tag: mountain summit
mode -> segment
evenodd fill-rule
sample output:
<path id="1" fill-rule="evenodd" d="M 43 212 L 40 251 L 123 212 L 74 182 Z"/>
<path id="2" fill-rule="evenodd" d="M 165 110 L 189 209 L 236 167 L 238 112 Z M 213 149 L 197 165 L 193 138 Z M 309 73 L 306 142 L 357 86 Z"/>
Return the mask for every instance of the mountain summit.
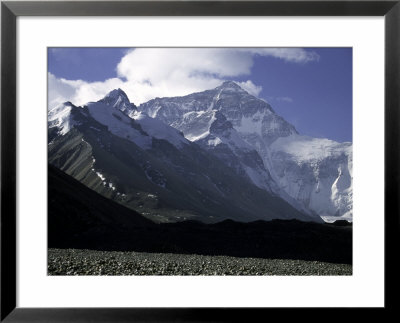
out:
<path id="1" fill-rule="evenodd" d="M 245 92 L 246 91 L 235 82 L 233 81 L 225 81 L 218 87 L 215 89 L 228 89 L 243 92 Z"/>
<path id="2" fill-rule="evenodd" d="M 352 220 L 352 143 L 339 143 L 327 139 L 315 138 L 300 135 L 293 126 L 277 114 L 268 103 L 249 94 L 233 81 L 227 81 L 215 89 L 192 94 L 182 97 L 163 98 L 150 101 L 139 106 L 138 110 L 148 114 L 183 132 L 186 138 L 203 146 L 217 150 L 228 147 L 233 155 L 243 155 L 239 148 L 254 149 L 261 160 L 262 176 L 259 171 L 254 172 L 254 167 L 241 167 L 254 175 L 260 187 L 271 189 L 298 209 L 318 214 L 328 221 L 334 220 L 340 217 Z M 212 124 L 217 121 L 216 112 L 223 115 L 232 126 L 230 133 L 235 139 L 227 143 L 226 137 L 215 135 Z M 209 140 L 205 140 L 211 135 L 215 136 Z"/>
<path id="3" fill-rule="evenodd" d="M 122 89 L 118 88 L 118 89 L 113 90 L 107 94 L 104 98 L 99 101 L 109 106 L 116 108 L 125 113 L 129 114 L 136 110 L 136 106 L 130 102 L 128 97 L 124 91 Z"/>

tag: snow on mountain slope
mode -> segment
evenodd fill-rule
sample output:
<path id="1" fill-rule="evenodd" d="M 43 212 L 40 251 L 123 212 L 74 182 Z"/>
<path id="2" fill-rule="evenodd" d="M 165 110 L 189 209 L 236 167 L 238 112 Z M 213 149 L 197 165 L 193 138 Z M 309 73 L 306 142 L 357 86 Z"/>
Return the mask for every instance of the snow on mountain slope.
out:
<path id="1" fill-rule="evenodd" d="M 202 139 L 206 137 L 210 134 L 210 129 L 211 125 L 215 120 L 215 110 L 208 110 L 206 111 L 198 111 L 200 112 L 193 111 L 185 113 L 182 117 L 171 124 L 171 126 L 182 131 L 187 139 L 191 141 L 196 141 Z"/>
<path id="2" fill-rule="evenodd" d="M 127 139 L 133 142 L 143 149 L 147 149 L 151 148 L 152 143 L 152 139 L 138 127 L 132 119 L 118 109 L 100 101 L 98 102 L 92 102 L 87 104 L 88 109 L 91 116 L 97 121 L 102 124 L 106 126 L 111 133 L 121 138 Z"/>
<path id="3" fill-rule="evenodd" d="M 49 128 L 57 127 L 60 134 L 65 135 L 71 128 L 76 122 L 71 115 L 71 109 L 75 107 L 76 108 L 73 104 L 69 102 L 64 103 L 60 104 L 48 112 L 48 122 Z"/>
<path id="4" fill-rule="evenodd" d="M 324 138 L 315 138 L 307 136 L 295 135 L 285 137 L 281 137 L 271 144 L 270 148 L 272 152 L 279 151 L 289 154 L 300 163 L 307 161 L 309 162 L 322 160 L 332 156 L 338 156 L 344 153 L 351 153 L 351 143 L 340 143 Z"/>
<path id="5" fill-rule="evenodd" d="M 152 118 L 143 113 L 135 113 L 130 115 L 141 127 L 146 133 L 155 138 L 165 140 L 169 142 L 178 148 L 181 148 L 183 144 L 188 144 L 189 142 L 179 131 L 172 127 L 167 125 L 160 121 Z"/>
<path id="6" fill-rule="evenodd" d="M 297 208 L 318 214 L 327 220 L 343 217 L 352 220 L 352 143 L 339 143 L 326 139 L 312 138 L 300 136 L 293 125 L 289 123 L 277 114 L 268 103 L 249 94 L 234 82 L 229 81 L 214 89 L 182 97 L 158 98 L 140 105 L 138 109 L 182 131 L 187 139 L 201 143 L 207 146 L 217 146 L 226 143 L 237 157 L 239 151 L 238 147 L 255 150 L 261 158 L 265 172 L 259 172 L 254 166 L 242 165 L 255 184 L 260 187 L 260 178 L 276 193 L 293 205 L 297 203 Z M 231 125 L 230 133 L 223 135 L 213 133 L 212 128 L 216 120 L 215 116 L 218 111 Z"/>
<path id="7" fill-rule="evenodd" d="M 280 137 L 297 133 L 296 129 L 273 111 L 270 105 L 266 102 L 256 98 L 248 93 L 235 83 L 229 81 L 214 89 L 198 93 L 194 93 L 184 97 L 162 98 L 157 98 L 150 101 L 139 106 L 138 110 L 143 112 L 154 118 L 158 119 L 169 125 L 182 131 L 187 139 L 194 141 L 198 140 L 207 135 L 214 120 L 215 111 L 220 111 L 233 126 L 235 130 L 242 134 L 242 137 L 251 136 L 257 134 L 263 138 L 268 144 Z"/>
<path id="8" fill-rule="evenodd" d="M 131 103 L 125 93 L 120 88 L 112 91 L 102 99 L 96 102 L 86 103 L 90 116 L 103 125 L 107 126 L 108 130 L 119 137 L 130 140 L 142 148 L 149 149 L 152 147 L 152 138 L 166 140 L 178 148 L 181 148 L 183 144 L 188 144 L 189 142 L 179 131 L 174 128 L 169 126 L 158 120 L 149 117 L 145 114 L 138 112 L 134 104 Z M 64 135 L 78 122 L 73 119 L 71 112 L 72 108 L 81 109 L 68 102 L 57 106 L 48 112 L 48 120 L 49 128 L 56 127 L 59 129 L 59 133 Z"/>
<path id="9" fill-rule="evenodd" d="M 106 104 L 114 108 L 116 108 L 128 115 L 135 112 L 137 110 L 135 105 L 130 102 L 129 99 L 124 91 L 118 88 L 118 89 L 113 90 L 110 92 L 102 99 L 99 102 Z"/>
<path id="10" fill-rule="evenodd" d="M 270 186 L 274 184 L 269 173 L 265 168 L 261 159 L 253 147 L 252 147 L 242 139 L 232 125 L 220 111 L 210 110 L 214 113 L 205 136 L 201 136 L 201 138 L 195 141 L 201 145 L 213 151 L 216 156 L 223 160 L 226 164 L 235 169 L 236 169 L 239 174 L 245 175 L 253 184 L 270 192 L 274 190 Z"/>
<path id="11" fill-rule="evenodd" d="M 273 173 L 272 174 L 274 178 L 278 183 L 289 195 L 294 197 L 306 207 L 314 211 L 327 221 L 331 221 L 340 217 L 352 221 L 352 145 L 349 143 L 338 143 L 332 140 L 296 135 L 290 136 L 277 139 L 270 147 Z"/>
<path id="12" fill-rule="evenodd" d="M 208 149 L 213 150 L 216 155 L 230 166 L 236 169 L 238 173 L 246 177 L 258 187 L 271 191 L 274 184 L 268 172 L 253 147 L 245 142 L 233 127 L 231 122 L 227 120 L 224 114 L 218 109 L 226 92 L 231 94 L 238 92 L 242 95 L 247 93 L 239 87 L 233 82 L 226 82 L 221 87 L 200 93 L 195 93 L 185 97 L 158 99 L 152 100 L 140 106 L 139 110 L 181 131 L 188 140 L 195 142 Z M 227 149 L 222 148 L 223 145 Z"/>
<path id="13" fill-rule="evenodd" d="M 195 142 L 208 149 L 214 151 L 215 155 L 222 159 L 228 165 L 236 169 L 238 173 L 246 177 L 258 187 L 271 191 L 271 177 L 268 172 L 264 167 L 262 161 L 257 154 L 252 146 L 251 146 L 242 139 L 232 125 L 220 111 L 213 109 L 214 102 L 213 100 L 205 111 L 193 111 L 184 113 L 180 118 L 172 122 L 171 126 L 181 131 L 188 140 Z M 225 145 L 226 149 L 221 148 Z"/>
<path id="14" fill-rule="evenodd" d="M 178 148 L 181 148 L 183 144 L 189 143 L 180 132 L 158 120 L 150 117 L 143 113 L 137 111 L 136 106 L 130 102 L 126 94 L 120 88 L 112 91 L 99 101 L 94 103 L 89 103 L 88 106 L 90 113 L 97 121 L 107 126 L 112 133 L 120 137 L 129 139 L 141 147 L 147 149 L 151 148 L 151 138 L 166 140 Z"/>

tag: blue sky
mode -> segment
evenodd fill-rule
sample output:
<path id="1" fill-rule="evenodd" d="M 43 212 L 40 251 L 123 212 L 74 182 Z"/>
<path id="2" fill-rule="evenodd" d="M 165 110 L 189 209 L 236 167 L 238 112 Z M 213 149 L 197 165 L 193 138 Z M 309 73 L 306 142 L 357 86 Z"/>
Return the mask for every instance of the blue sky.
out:
<path id="1" fill-rule="evenodd" d="M 102 81 L 117 76 L 116 67 L 120 60 L 129 49 L 130 48 L 53 48 L 48 51 L 48 62 L 49 72 L 56 76 L 71 80 L 82 79 L 89 82 Z"/>
<path id="2" fill-rule="evenodd" d="M 332 139 L 338 141 L 352 141 L 352 48 L 323 48 L 233 49 L 166 49 L 92 48 L 49 48 L 48 53 L 49 93 L 49 105 L 69 100 L 76 104 L 82 104 L 92 100 L 97 100 L 114 88 L 121 87 L 136 105 L 154 97 L 183 95 L 217 86 L 224 80 L 233 80 L 251 93 L 269 102 L 275 111 L 295 126 L 301 134 Z"/>

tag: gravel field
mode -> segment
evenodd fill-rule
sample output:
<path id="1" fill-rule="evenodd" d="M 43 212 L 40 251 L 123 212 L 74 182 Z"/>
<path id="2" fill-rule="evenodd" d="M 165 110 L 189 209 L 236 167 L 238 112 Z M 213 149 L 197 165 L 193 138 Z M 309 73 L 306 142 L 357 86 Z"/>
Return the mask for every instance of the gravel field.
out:
<path id="1" fill-rule="evenodd" d="M 345 264 L 336 264 L 314 261 L 272 259 L 242 258 L 223 256 L 210 256 L 163 253 L 124 252 L 108 251 L 99 251 L 76 249 L 48 249 L 48 275 L 55 275 L 305 275 L 309 276 L 322 275 L 352 275 L 352 266 Z"/>

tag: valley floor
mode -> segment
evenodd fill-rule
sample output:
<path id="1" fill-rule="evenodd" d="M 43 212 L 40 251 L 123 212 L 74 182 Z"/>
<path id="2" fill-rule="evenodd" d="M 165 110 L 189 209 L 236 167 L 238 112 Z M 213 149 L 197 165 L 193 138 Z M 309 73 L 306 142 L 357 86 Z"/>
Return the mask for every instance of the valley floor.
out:
<path id="1" fill-rule="evenodd" d="M 250 258 L 244 258 L 225 256 L 211 256 L 158 253 L 101 251 L 78 249 L 52 249 L 48 250 L 48 275 L 55 275 L 272 275 L 293 276 L 340 275 L 352 275 L 352 265 L 346 264 L 335 264 L 324 262 L 314 261 Z"/>

